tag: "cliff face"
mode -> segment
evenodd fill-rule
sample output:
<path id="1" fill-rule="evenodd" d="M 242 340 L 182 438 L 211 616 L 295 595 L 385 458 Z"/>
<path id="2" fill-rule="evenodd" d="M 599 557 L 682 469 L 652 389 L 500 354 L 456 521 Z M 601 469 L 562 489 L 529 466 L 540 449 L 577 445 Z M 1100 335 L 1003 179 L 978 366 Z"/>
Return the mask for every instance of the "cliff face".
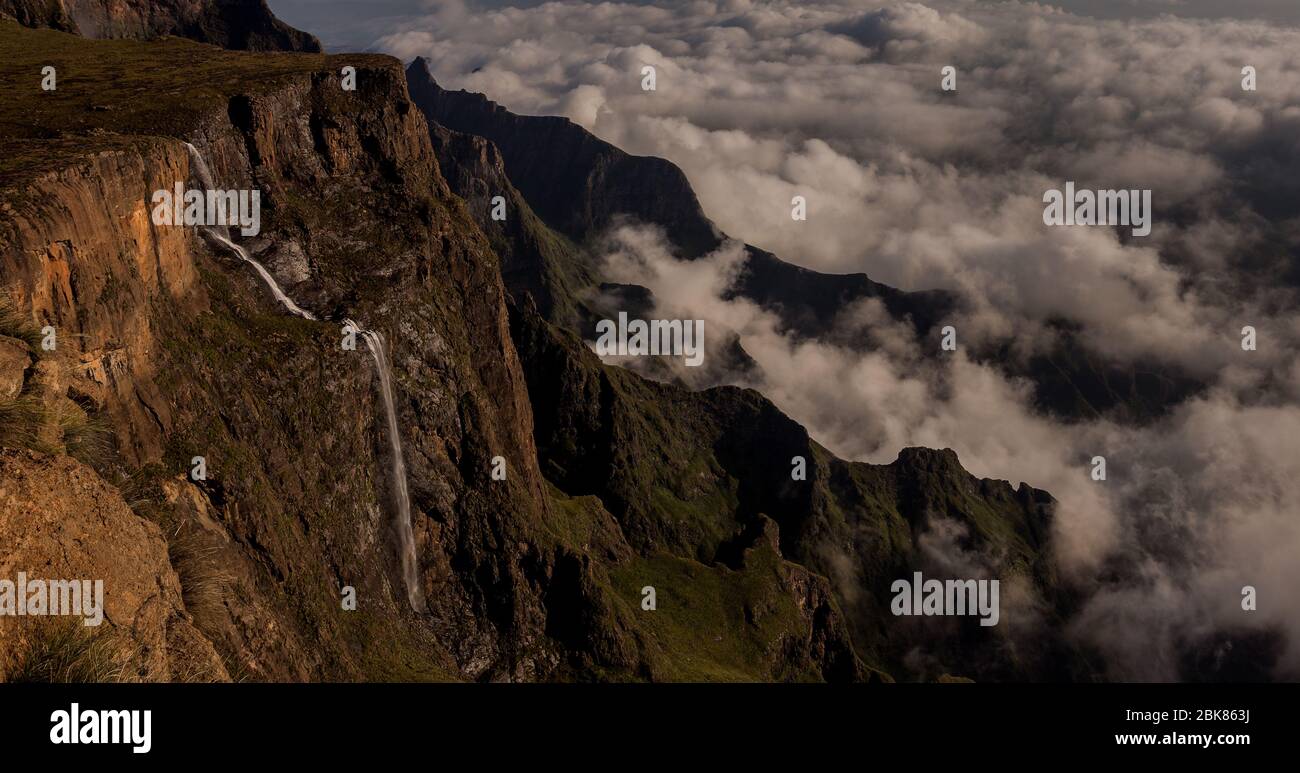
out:
<path id="1" fill-rule="evenodd" d="M 629 214 L 642 221 L 666 227 L 683 253 L 692 258 L 707 253 L 720 243 L 719 235 L 704 214 L 682 171 L 663 159 L 632 156 L 595 137 L 566 118 L 517 116 L 479 94 L 441 89 L 420 57 L 408 67 L 408 81 L 412 97 L 433 124 L 487 139 L 499 149 L 511 180 L 541 218 L 565 235 L 578 241 L 607 226 L 615 216 Z"/>
<path id="2" fill-rule="evenodd" d="M 230 49 L 257 51 L 290 51 L 319 52 L 323 50 L 320 43 L 314 36 L 295 29 L 275 18 L 265 0 L 0 0 L 0 14 L 8 14 L 26 26 L 44 27 L 94 38 L 125 38 L 148 39 L 166 35 L 180 36 Z"/>
<path id="3" fill-rule="evenodd" d="M 558 232 L 539 217 L 508 176 L 501 153 L 494 143 L 480 136 L 454 131 L 436 123 L 429 123 L 430 135 L 440 164 L 453 192 L 465 201 L 478 226 L 484 231 L 500 261 L 505 288 L 518 303 L 530 297 L 544 318 L 564 328 L 577 331 L 589 339 L 597 337 L 596 326 L 601 319 L 615 317 L 619 311 L 643 315 L 653 308 L 654 296 L 644 287 L 600 282 L 597 262 L 588 245 L 580 244 Z M 755 366 L 734 332 L 715 329 L 714 335 L 725 343 L 711 351 L 706 364 L 694 377 L 714 382 Z M 645 366 L 667 381 L 676 377 L 669 364 L 658 360 Z M 825 295 L 825 304 L 835 303 L 834 295 Z"/>
<path id="4" fill-rule="evenodd" d="M 719 247 L 725 238 L 705 215 L 685 175 L 673 164 L 661 158 L 632 156 L 564 118 L 515 115 L 480 94 L 442 89 L 432 76 L 424 59 L 418 58 L 406 70 L 412 97 L 431 123 L 486 139 L 496 147 L 508 179 L 543 221 L 578 244 L 597 236 L 619 217 L 660 226 L 682 257 L 697 258 Z M 865 274 L 831 275 L 800 268 L 759 249 L 746 246 L 748 258 L 733 293 L 748 299 L 779 314 L 788 330 L 800 335 L 815 336 L 827 333 L 840 309 L 863 298 L 879 298 L 898 319 L 910 319 L 923 336 L 951 306 L 953 300 L 943 293 L 905 293 L 870 280 Z"/>
<path id="5" fill-rule="evenodd" d="M 5 283 L 28 325 L 59 329 L 57 400 L 74 399 L 112 431 L 112 451 L 94 458 L 104 476 L 132 490 L 139 511 L 170 534 L 193 534 L 229 573 L 204 628 L 236 671 L 253 678 L 534 678 L 553 670 L 557 657 L 546 637 L 541 585 L 555 562 L 554 548 L 531 536 L 549 506 L 532 451 L 531 410 L 512 345 L 495 257 L 441 180 L 422 117 L 409 106 L 399 64 L 382 57 L 357 57 L 359 91 L 342 92 L 336 77 L 343 62 L 311 62 L 268 81 L 261 66 L 230 73 L 210 102 L 174 128 L 208 159 L 219 187 L 261 189 L 263 234 L 248 243 L 284 281 L 285 290 L 327 322 L 287 317 L 247 265 L 186 229 L 151 224 L 150 193 L 196 177 L 184 145 L 178 140 L 98 133 L 66 146 L 13 137 L 11 146 L 34 151 L 5 182 L 0 250 Z M 367 352 L 342 349 L 344 315 L 385 334 L 390 346 L 429 613 L 416 617 L 407 609 L 391 541 L 391 478 L 373 365 Z M 60 37 L 66 56 L 96 57 L 95 44 Z M 196 455 L 207 459 L 207 481 L 184 479 Z M 339 607 L 343 585 L 357 588 L 358 612 Z M 490 481 L 491 458 L 505 457 L 508 479 Z M 108 102 L 113 93 L 88 77 L 86 86 Z M 113 45 L 149 58 L 150 44 Z M 239 60 L 194 46 L 190 56 Z M 40 116 L 26 119 L 29 135 L 41 136 Z M 76 101 L 75 88 L 58 95 Z"/>
<path id="6" fill-rule="evenodd" d="M 501 272 L 507 289 L 517 297 L 529 294 L 547 318 L 575 328 L 583 327 L 589 314 L 583 301 L 583 292 L 596 283 L 588 258 L 578 245 L 546 226 L 506 175 L 504 162 L 496 145 L 481 137 L 451 130 L 432 122 L 429 127 L 432 143 L 452 191 L 464 201 L 501 261 Z M 506 217 L 494 220 L 492 212 L 496 202 L 503 204 Z"/>
<path id="7" fill-rule="evenodd" d="M 77 80 L 0 112 L 6 154 L 0 196 L 0 267 L 12 311 L 1 319 L 16 395 L 0 409 L 20 414 L 31 432 L 8 432 L 0 445 L 31 447 L 48 459 L 80 458 L 132 504 L 131 527 L 162 533 L 181 584 L 185 613 L 219 655 L 223 672 L 236 679 L 819 679 L 864 677 L 825 583 L 760 544 L 739 570 L 632 551 L 617 522 L 596 498 L 567 496 L 545 480 L 538 467 L 530 395 L 512 339 L 497 255 L 441 175 L 424 117 L 411 107 L 399 63 L 384 57 L 277 58 L 226 53 L 181 42 L 97 42 L 0 23 L 14 80 L 49 55 L 81 64 Z M 249 266 L 193 229 L 157 225 L 150 218 L 152 192 L 198 178 L 182 139 L 195 144 L 219 188 L 261 191 L 262 231 L 243 243 L 292 298 L 320 321 L 289 316 Z M 419 579 L 428 610 L 409 609 L 394 538 L 390 457 L 374 367 L 364 347 L 343 348 L 345 316 L 387 338 L 411 497 Z M 208 86 L 197 93 L 113 76 L 119 69 L 165 78 L 143 64 L 164 57 L 185 57 Z M 343 92 L 337 74 L 345 63 L 358 67 L 357 92 Z M 659 611 L 642 609 L 642 588 L 653 580 L 661 589 Z M 56 351 L 38 353 L 41 327 L 59 331 Z M 344 587 L 356 589 L 356 611 L 343 607 Z M 190 476 L 196 456 L 207 466 L 204 480 Z"/>

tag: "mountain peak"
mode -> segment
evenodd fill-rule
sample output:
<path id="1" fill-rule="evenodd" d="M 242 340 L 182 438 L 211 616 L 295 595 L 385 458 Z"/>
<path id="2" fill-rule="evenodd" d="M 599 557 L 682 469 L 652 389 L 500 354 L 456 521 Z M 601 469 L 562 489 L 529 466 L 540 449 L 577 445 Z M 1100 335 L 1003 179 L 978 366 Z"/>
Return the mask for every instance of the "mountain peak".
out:
<path id="1" fill-rule="evenodd" d="M 433 75 L 427 59 L 422 56 L 417 56 L 411 62 L 407 69 L 408 80 L 413 80 L 417 79 L 421 82 L 427 83 L 433 86 L 438 86 L 437 82 Z"/>
<path id="2" fill-rule="evenodd" d="M 942 469 L 960 467 L 960 462 L 956 453 L 953 449 L 949 448 L 938 449 L 925 447 L 906 447 L 900 450 L 896 464 L 900 463 L 907 466 L 929 469 Z"/>

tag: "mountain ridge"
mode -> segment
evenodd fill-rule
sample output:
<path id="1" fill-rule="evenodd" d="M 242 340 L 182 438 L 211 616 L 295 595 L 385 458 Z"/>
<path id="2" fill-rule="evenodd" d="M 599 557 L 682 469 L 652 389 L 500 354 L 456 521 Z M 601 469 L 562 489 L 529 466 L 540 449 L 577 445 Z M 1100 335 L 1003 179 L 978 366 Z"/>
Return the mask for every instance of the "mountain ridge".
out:
<path id="1" fill-rule="evenodd" d="M 168 35 L 184 37 L 234 50 L 323 52 L 323 47 L 315 36 L 296 29 L 276 18 L 265 0 L 61 0 L 0 0 L 0 14 L 12 17 L 25 26 L 48 28 L 94 38 L 132 38 L 145 39 Z"/>
<path id="2" fill-rule="evenodd" d="M 705 215 L 687 178 L 677 166 L 662 158 L 630 155 L 566 118 L 516 115 L 479 93 L 445 90 L 435 81 L 425 59 L 417 56 L 406 69 L 413 100 L 432 123 L 487 139 L 497 147 L 509 179 L 542 219 L 578 244 L 596 236 L 621 217 L 661 227 L 681 257 L 694 260 L 720 248 L 726 238 Z M 731 292 L 779 314 L 786 329 L 800 336 L 813 337 L 827 333 L 842 307 L 867 298 L 879 298 L 896 318 L 910 321 L 923 337 L 950 308 L 954 299 L 939 291 L 907 293 L 873 281 L 866 274 L 828 275 L 791 264 L 763 250 L 745 244 L 746 265 Z"/>
<path id="3" fill-rule="evenodd" d="M 720 247 L 726 237 L 708 220 L 682 171 L 666 159 L 629 155 L 564 117 L 516 115 L 481 93 L 445 90 L 437 83 L 424 57 L 416 57 L 406 68 L 412 98 L 432 124 L 483 137 L 497 147 L 507 177 L 542 219 L 592 254 L 599 246 L 586 244 L 622 217 L 660 227 L 680 258 L 696 259 Z M 1205 384 L 1173 368 L 1113 364 L 1085 348 L 1070 324 L 1055 320 L 1048 324 L 1055 340 L 1050 349 L 1025 357 L 1017 353 L 1013 340 L 993 341 L 970 350 L 973 359 L 1033 383 L 1035 408 L 1067 422 L 1107 417 L 1121 422 L 1140 424 L 1158 420 L 1174 406 L 1205 389 Z M 723 299 L 747 299 L 780 318 L 780 332 L 796 340 L 822 340 L 856 351 L 870 351 L 870 338 L 838 332 L 840 312 L 867 298 L 879 300 L 892 319 L 913 329 L 917 340 L 938 347 L 939 328 L 968 306 L 962 298 L 944 289 L 904 291 L 872 280 L 866 273 L 828 274 L 801 267 L 759 248 L 744 244 L 745 262 Z M 588 254 L 586 271 L 597 275 L 600 268 Z M 589 325 L 580 331 L 591 338 Z M 560 202 L 574 202 L 569 211 Z"/>
<path id="4" fill-rule="evenodd" d="M 189 598 L 185 610 L 221 656 L 226 675 L 259 680 L 368 679 L 700 679 L 855 678 L 857 667 L 823 672 L 821 658 L 853 659 L 842 624 L 825 617 L 828 596 L 810 602 L 808 577 L 771 554 L 742 570 L 706 566 L 682 557 L 634 555 L 599 502 L 555 492 L 538 472 L 526 387 L 510 335 L 498 258 L 442 177 L 422 115 L 410 107 L 400 63 L 385 57 L 299 58 L 268 82 L 265 55 L 228 53 L 182 41 L 92 41 L 0 22 L 0 34 L 17 70 L 51 53 L 82 64 L 82 81 L 36 111 L 14 102 L 0 112 L 0 123 L 27 127 L 15 142 L 41 158 L 0 182 L 0 273 L 17 305 L 2 331 L 5 352 L 46 324 L 65 332 L 53 369 L 32 369 L 26 356 L 4 366 L 20 392 L 0 410 L 23 409 L 32 431 L 5 439 L 55 457 L 77 452 L 132 503 L 135 516 L 163 528 Z M 148 215 L 149 190 L 193 177 L 185 140 L 207 159 L 217 186 L 255 187 L 263 192 L 263 230 L 245 244 L 321 322 L 286 316 L 245 264 L 191 230 L 154 226 Z M 387 532 L 385 444 L 369 358 L 338 346 L 344 315 L 389 334 L 427 613 L 409 612 Z M 134 134 L 136 125 L 171 126 L 155 119 L 167 102 L 130 103 L 134 84 L 98 82 L 89 62 L 110 57 L 126 66 L 171 53 L 191 57 L 224 74 L 219 91 L 202 93 L 167 137 Z M 731 636 L 717 643 L 668 614 L 658 626 L 637 607 L 645 573 L 665 585 L 665 607 L 672 608 L 672 578 L 695 578 L 712 592 L 681 585 Z M 49 139 L 41 121 L 61 121 L 63 103 L 76 103 L 89 88 L 111 116 L 128 103 L 139 108 L 120 135 L 106 116 L 85 134 Z M 102 427 L 103 446 L 87 447 L 60 414 Z M 340 61 L 359 62 L 357 92 L 341 91 L 337 72 Z M 721 599 L 747 600 L 773 612 L 760 625 Z M 339 607 L 340 587 L 354 587 L 361 601 L 355 614 Z M 172 539 L 198 542 L 198 560 L 183 557 Z M 188 479 L 196 455 L 209 462 L 206 480 Z M 505 479 L 492 477 L 497 457 L 504 461 Z"/>

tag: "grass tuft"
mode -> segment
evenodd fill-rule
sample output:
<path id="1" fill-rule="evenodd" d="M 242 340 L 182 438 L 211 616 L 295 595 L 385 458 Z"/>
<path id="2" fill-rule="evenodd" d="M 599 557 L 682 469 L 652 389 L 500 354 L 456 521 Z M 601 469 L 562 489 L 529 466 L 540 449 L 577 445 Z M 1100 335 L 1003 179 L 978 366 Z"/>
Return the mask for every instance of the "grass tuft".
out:
<path id="1" fill-rule="evenodd" d="M 215 630 L 223 613 L 225 592 L 232 578 L 219 564 L 217 548 L 210 544 L 202 533 L 194 529 L 178 528 L 167 542 L 170 561 L 180 580 L 183 601 L 196 626 L 205 633 Z"/>
<path id="2" fill-rule="evenodd" d="M 9 400 L 0 400 L 0 446 L 29 449 L 44 453 L 55 453 L 58 448 L 53 448 L 46 438 L 45 430 L 51 419 L 49 410 L 42 401 L 26 394 Z"/>
<path id="3" fill-rule="evenodd" d="M 4 680 L 10 683 L 100 683 L 125 681 L 126 666 L 116 654 L 112 635 L 95 631 L 85 626 L 78 620 L 45 620 L 28 627 L 26 646 L 13 657 Z"/>
<path id="4" fill-rule="evenodd" d="M 54 419 L 58 424 L 65 452 L 93 469 L 97 471 L 107 469 L 116 458 L 117 448 L 111 425 L 103 414 L 90 414 L 78 407 L 74 403 L 68 402 L 63 409 L 58 410 Z"/>
<path id="5" fill-rule="evenodd" d="M 35 355 L 39 357 L 44 352 L 41 348 L 42 335 L 34 323 L 19 311 L 13 301 L 9 292 L 0 291 L 0 335 L 24 341 Z"/>

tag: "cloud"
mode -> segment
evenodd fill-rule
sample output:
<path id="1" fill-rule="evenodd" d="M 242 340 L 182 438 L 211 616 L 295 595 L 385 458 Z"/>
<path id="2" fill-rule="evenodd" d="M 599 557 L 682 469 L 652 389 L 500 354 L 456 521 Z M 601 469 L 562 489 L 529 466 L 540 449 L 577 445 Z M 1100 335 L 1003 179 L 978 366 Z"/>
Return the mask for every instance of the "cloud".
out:
<path id="1" fill-rule="evenodd" d="M 1245 320 L 1261 328 L 1279 324 L 1238 293 L 1238 303 L 1206 308 L 1205 294 L 1221 277 L 1180 270 L 1180 261 L 1206 259 L 1182 228 L 1212 214 L 1251 209 L 1234 161 L 1257 145 L 1274 143 L 1274 127 L 1289 125 L 1300 78 L 1288 61 L 1300 31 L 1166 18 L 1133 24 L 1093 21 L 1032 4 L 975 5 L 961 2 L 808 4 L 686 2 L 665 6 L 565 2 L 477 12 L 465 23 L 429 33 L 418 20 L 378 44 L 401 57 L 429 56 L 436 75 L 450 86 L 482 91 L 521 113 L 562 113 L 627 150 L 670 158 L 686 171 L 710 216 L 727 232 L 810 268 L 867 272 L 878 281 L 908 289 L 942 288 L 960 291 L 980 307 L 965 333 L 972 345 L 985 336 L 1015 335 L 1026 353 L 1050 340 L 1043 323 L 1063 319 L 1085 328 L 1092 347 L 1112 358 L 1166 363 L 1196 376 L 1220 368 Z M 1096 188 L 1151 188 L 1159 217 L 1152 238 L 1121 242 L 1113 230 L 1049 229 L 1037 217 L 1043 191 L 1069 181 Z M 1213 257 L 1226 272 L 1243 262 L 1259 264 L 1261 243 L 1296 240 L 1267 219 L 1237 216 L 1218 219 L 1216 238 L 1237 252 Z M 1240 66 L 1248 61 L 1268 84 L 1255 93 L 1240 90 Z M 959 69 L 957 94 L 939 91 L 939 68 L 948 63 Z M 787 216 L 793 195 L 806 197 L 811 219 L 800 225 Z M 657 91 L 641 91 L 641 67 L 657 67 Z M 1269 274 L 1285 270 L 1275 255 Z"/>
<path id="2" fill-rule="evenodd" d="M 883 59 L 904 61 L 920 57 L 933 58 L 951 54 L 960 47 L 979 46 L 989 43 L 989 35 L 980 25 L 956 13 L 946 14 L 918 2 L 904 2 L 869 12 L 829 25 L 829 29 L 847 35 L 865 45 L 877 50 Z"/>

